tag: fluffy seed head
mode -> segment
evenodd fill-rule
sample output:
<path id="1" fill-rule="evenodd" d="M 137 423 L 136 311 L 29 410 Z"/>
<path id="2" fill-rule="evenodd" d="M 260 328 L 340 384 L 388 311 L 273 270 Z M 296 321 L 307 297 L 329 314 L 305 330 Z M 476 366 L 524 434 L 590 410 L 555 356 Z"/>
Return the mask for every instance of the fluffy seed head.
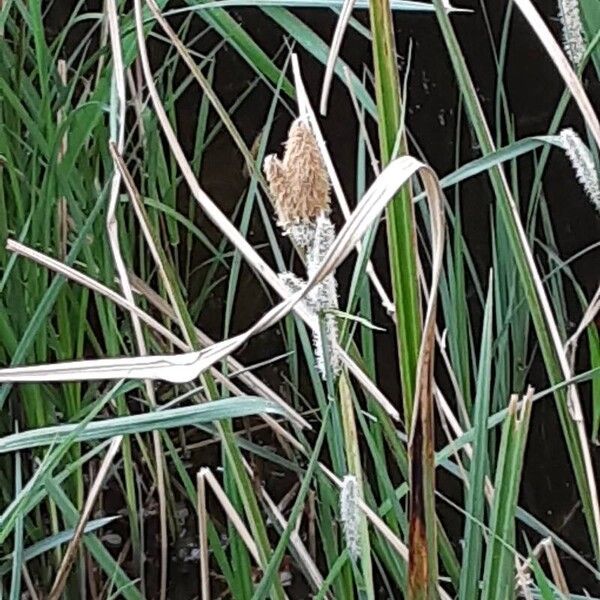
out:
<path id="1" fill-rule="evenodd" d="M 577 67 L 580 63 L 584 55 L 586 47 L 578 0 L 559 0 L 559 17 L 562 25 L 563 37 L 563 43 L 565 51 L 572 63 Z"/>
<path id="2" fill-rule="evenodd" d="M 300 278 L 293 273 L 289 272 L 279 273 L 278 277 L 282 283 L 286 286 L 287 290 L 292 294 L 298 292 L 305 285 L 305 281 Z"/>
<path id="3" fill-rule="evenodd" d="M 351 475 L 346 475 L 343 480 L 340 496 L 340 513 L 345 541 L 350 555 L 353 560 L 357 560 L 360 554 L 360 516 L 358 503 L 359 497 L 358 483 L 355 476 Z"/>
<path id="4" fill-rule="evenodd" d="M 316 226 L 314 222 L 310 221 L 311 222 L 301 222 L 290 224 L 285 232 L 296 246 L 306 251 L 311 247 L 314 242 Z"/>
<path id="5" fill-rule="evenodd" d="M 325 314 L 323 326 L 325 336 L 324 339 L 320 329 L 313 332 L 313 343 L 317 369 L 320 373 L 323 380 L 326 380 L 328 373 L 327 365 L 333 378 L 337 378 L 341 371 L 342 364 L 338 349 L 339 331 L 336 317 L 332 314 Z M 326 357 L 325 351 L 327 352 L 328 366 L 326 363 Z M 309 307 L 315 306 L 310 302 Z"/>
<path id="6" fill-rule="evenodd" d="M 317 270 L 331 246 L 335 238 L 335 228 L 329 217 L 322 213 L 316 217 L 314 239 L 313 243 L 307 255 L 307 271 L 309 276 L 312 276 Z"/>
<path id="7" fill-rule="evenodd" d="M 565 152 L 571 163 L 577 178 L 583 187 L 588 197 L 597 210 L 600 212 L 600 184 L 598 172 L 597 172 L 591 152 L 578 135 L 573 129 L 568 128 L 561 131 L 559 136 Z"/>
<path id="8" fill-rule="evenodd" d="M 341 370 L 341 360 L 337 348 L 339 334 L 336 316 L 332 314 L 325 314 L 324 321 L 324 339 L 320 331 L 314 332 L 313 339 L 317 367 L 324 379 L 327 375 L 325 356 L 329 358 L 329 367 L 333 376 L 337 377 Z M 332 244 L 335 237 L 335 229 L 328 216 L 321 214 L 317 218 L 315 224 L 314 240 L 307 253 L 307 271 L 309 278 L 315 274 Z M 334 274 L 331 273 L 308 294 L 307 303 L 317 312 L 338 308 L 337 284 Z"/>
<path id="9" fill-rule="evenodd" d="M 265 160 L 264 169 L 275 203 L 275 208 L 280 226 L 286 230 L 293 223 L 305 223 L 316 218 L 319 214 L 329 212 L 329 179 L 316 140 L 308 124 L 303 119 L 295 119 L 289 131 L 282 162 L 272 156 Z"/>
<path id="10" fill-rule="evenodd" d="M 281 223 L 285 217 L 282 213 L 282 207 L 284 208 L 290 201 L 289 187 L 286 174 L 283 163 L 274 155 L 269 155 L 264 159 L 263 169 L 272 195 L 275 201 L 275 208 L 279 223 Z"/>

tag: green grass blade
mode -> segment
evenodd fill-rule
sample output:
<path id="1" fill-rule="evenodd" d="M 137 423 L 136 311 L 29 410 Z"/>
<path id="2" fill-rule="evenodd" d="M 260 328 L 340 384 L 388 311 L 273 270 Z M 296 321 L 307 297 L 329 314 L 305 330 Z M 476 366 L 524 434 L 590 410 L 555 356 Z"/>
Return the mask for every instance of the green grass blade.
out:
<path id="1" fill-rule="evenodd" d="M 563 368 L 553 340 L 557 333 L 553 324 L 547 321 L 543 306 L 548 304 L 546 294 L 540 281 L 520 223 L 518 214 L 504 175 L 500 167 L 495 167 L 489 170 L 489 175 L 496 198 L 500 215 L 506 231 L 521 285 L 525 294 L 550 382 L 554 386 L 564 380 Z M 483 154 L 488 155 L 495 151 L 486 120 L 457 38 L 442 0 L 434 0 L 438 20 L 465 103 L 465 108 Z M 600 557 L 594 511 L 597 500 L 592 493 L 586 470 L 585 451 L 576 424 L 569 411 L 566 393 L 562 388 L 556 392 L 556 405 L 583 507 L 595 554 Z"/>
<path id="2" fill-rule="evenodd" d="M 20 513 L 16 519 L 14 534 L 14 549 L 12 555 L 12 570 L 10 592 L 9 600 L 19 600 L 21 596 L 21 580 L 22 568 L 24 560 L 23 549 L 24 521 L 23 513 Z M 15 496 L 21 492 L 22 480 L 21 459 L 20 452 L 15 455 Z"/>
<path id="3" fill-rule="evenodd" d="M 108 577 L 116 584 L 121 591 L 122 596 L 127 600 L 143 600 L 143 597 L 139 590 L 123 570 L 93 533 L 83 536 L 83 542 L 88 550 Z M 47 478 L 45 483 L 49 494 L 60 510 L 64 519 L 68 526 L 74 528 L 79 518 L 79 514 L 63 490 L 54 482 L 52 478 Z"/>
<path id="4" fill-rule="evenodd" d="M 487 441 L 488 435 L 487 420 L 489 415 L 492 353 L 492 330 L 493 280 L 490 276 L 488 295 L 486 302 L 481 340 L 480 358 L 478 367 L 477 388 L 474 406 L 474 424 L 475 440 L 472 447 L 473 451 L 469 473 L 468 486 L 466 493 L 465 510 L 470 517 L 465 522 L 463 559 L 460 577 L 459 600 L 467 600 L 478 597 L 483 540 L 483 534 L 479 524 L 484 522 L 485 501 L 484 486 L 488 465 Z"/>
<path id="5" fill-rule="evenodd" d="M 95 440 L 122 435 L 126 435 L 170 428 L 200 424 L 221 420 L 254 415 L 261 413 L 284 414 L 281 408 L 273 402 L 249 396 L 219 400 L 204 404 L 112 418 L 101 421 L 92 421 L 76 434 L 74 441 L 78 442 Z M 59 425 L 8 435 L 0 439 L 0 454 L 29 448 L 49 445 L 58 442 L 71 435 L 78 425 Z"/>
<path id="6" fill-rule="evenodd" d="M 531 397 L 527 397 L 519 415 L 516 406 L 516 399 L 511 402 L 507 419 L 504 424 L 494 485 L 495 490 L 490 519 L 490 529 L 483 580 L 482 600 L 505 600 L 514 597 L 514 575 L 515 571 L 514 558 L 515 530 L 515 517 L 531 409 Z"/>
<path id="7" fill-rule="evenodd" d="M 386 209 L 389 258 L 392 278 L 393 294 L 398 324 L 396 328 L 402 387 L 402 397 L 404 409 L 404 421 L 408 427 L 411 422 L 415 388 L 416 368 L 420 345 L 421 331 L 421 320 L 420 297 L 416 265 L 416 239 L 413 204 L 410 186 L 406 184 Z M 381 161 L 384 166 L 392 159 L 398 136 L 404 139 L 401 120 L 401 101 L 393 24 L 388 0 L 373 0 L 370 5 L 370 15 L 375 76 L 375 82 Z M 399 151 L 406 151 L 403 142 Z"/>
<path id="8" fill-rule="evenodd" d="M 23 549 L 22 556 L 22 563 L 24 563 L 53 550 L 58 547 L 69 542 L 73 537 L 75 529 L 66 529 L 54 535 L 45 538 Z M 84 534 L 93 532 L 108 525 L 118 519 L 118 516 L 110 516 L 89 521 L 84 528 Z M 0 559 L 0 575 L 6 574 L 11 568 L 15 564 L 13 560 L 15 555 L 12 553 Z"/>

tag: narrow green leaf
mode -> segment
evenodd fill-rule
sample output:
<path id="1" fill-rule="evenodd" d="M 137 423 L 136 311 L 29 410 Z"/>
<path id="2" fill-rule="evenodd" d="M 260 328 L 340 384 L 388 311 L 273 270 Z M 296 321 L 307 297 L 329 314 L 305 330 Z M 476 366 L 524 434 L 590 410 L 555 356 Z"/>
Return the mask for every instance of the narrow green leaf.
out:
<path id="1" fill-rule="evenodd" d="M 70 541 L 74 535 L 75 529 L 67 529 L 45 538 L 24 549 L 22 553 L 22 562 L 24 563 L 44 554 Z M 93 532 L 108 525 L 121 517 L 115 516 L 110 516 L 97 519 L 88 522 L 84 529 L 84 534 Z M 0 576 L 5 574 L 11 569 L 13 563 L 14 552 L 1 559 L 0 572 Z"/>
<path id="2" fill-rule="evenodd" d="M 272 586 L 274 578 L 279 576 L 279 566 L 291 536 L 295 529 L 297 521 L 304 508 L 305 501 L 321 451 L 326 432 L 328 428 L 331 405 L 329 405 L 323 417 L 320 431 L 314 445 L 314 449 L 295 501 L 289 516 L 287 525 L 282 534 L 279 541 L 265 570 L 262 578 L 253 596 L 253 600 L 263 600 L 267 595 Z"/>
<path id="3" fill-rule="evenodd" d="M 483 541 L 483 533 L 479 524 L 484 523 L 485 501 L 484 486 L 488 465 L 487 442 L 488 435 L 487 421 L 489 413 L 491 380 L 493 304 L 493 280 L 490 275 L 488 294 L 485 309 L 481 340 L 480 358 L 478 367 L 477 388 L 474 406 L 474 432 L 475 436 L 465 501 L 465 511 L 472 518 L 467 518 L 465 522 L 463 560 L 460 577 L 459 600 L 467 600 L 476 598 L 479 592 L 480 572 Z"/>
<path id="4" fill-rule="evenodd" d="M 93 533 L 91 533 L 83 537 L 83 541 L 88 550 L 108 577 L 116 584 L 121 591 L 122 596 L 127 600 L 144 600 L 141 592 L 129 578 L 123 570 Z M 56 504 L 68 526 L 72 528 L 76 527 L 79 518 L 79 514 L 66 494 L 55 482 L 52 478 L 47 478 L 45 484 L 50 496 Z"/>
<path id="5" fill-rule="evenodd" d="M 12 571 L 10 593 L 10 600 L 19 600 L 21 596 L 21 586 L 22 566 L 24 561 L 23 550 L 24 520 L 23 512 L 16 517 L 14 533 L 14 547 L 12 555 Z M 20 452 L 15 455 L 15 495 L 19 495 L 21 491 L 22 482 L 21 459 Z"/>
<path id="6" fill-rule="evenodd" d="M 263 413 L 283 414 L 282 408 L 278 404 L 256 397 L 249 396 L 212 401 L 204 404 L 112 418 L 100 421 L 92 421 L 76 434 L 74 441 L 78 442 L 95 440 L 122 435 L 127 435 L 176 427 L 187 426 Z M 79 427 L 75 425 L 61 425 L 36 429 L 10 435 L 0 438 L 0 454 L 28 448 L 49 445 L 62 440 Z"/>
<path id="7" fill-rule="evenodd" d="M 527 396 L 521 409 L 517 410 L 515 397 L 511 402 L 507 418 L 503 428 L 494 483 L 494 497 L 491 511 L 488 542 L 483 579 L 482 600 L 507 600 L 514 597 L 514 584 L 515 564 L 514 560 L 515 528 L 515 518 L 524 454 L 532 405 L 531 396 Z"/>

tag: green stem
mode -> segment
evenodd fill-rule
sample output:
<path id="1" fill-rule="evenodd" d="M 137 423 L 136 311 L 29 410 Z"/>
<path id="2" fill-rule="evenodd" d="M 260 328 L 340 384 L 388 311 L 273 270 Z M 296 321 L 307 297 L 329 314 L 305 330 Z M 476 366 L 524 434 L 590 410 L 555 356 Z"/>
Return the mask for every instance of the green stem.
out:
<path id="1" fill-rule="evenodd" d="M 421 321 L 420 298 L 417 274 L 415 220 L 410 184 L 406 184 L 386 209 L 386 220 L 394 303 L 396 309 L 397 325 L 396 329 L 403 399 L 405 426 L 410 427 L 414 397 L 416 371 L 421 335 Z M 400 139 L 400 151 L 405 152 L 404 135 L 398 136 L 401 125 L 401 101 L 394 32 L 389 0 L 373 0 L 370 4 L 370 12 L 376 96 L 377 103 L 381 160 L 384 165 L 392 161 L 396 140 Z"/>

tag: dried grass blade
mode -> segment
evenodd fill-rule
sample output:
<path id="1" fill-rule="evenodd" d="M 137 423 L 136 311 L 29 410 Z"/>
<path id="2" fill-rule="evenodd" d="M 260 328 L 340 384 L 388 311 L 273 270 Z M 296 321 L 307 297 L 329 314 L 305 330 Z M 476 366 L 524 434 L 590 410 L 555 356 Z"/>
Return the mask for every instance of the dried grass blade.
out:
<path id="1" fill-rule="evenodd" d="M 435 497 L 434 389 L 433 370 L 435 354 L 436 334 L 437 297 L 443 262 L 445 218 L 443 206 L 439 195 L 430 199 L 431 239 L 431 280 L 417 366 L 416 383 L 412 425 L 409 441 L 410 493 L 409 504 L 409 571 L 408 598 L 423 598 L 434 596 L 437 583 L 437 555 Z"/>
<path id="2" fill-rule="evenodd" d="M 200 585 L 201 595 L 201 600 L 210 600 L 210 582 L 209 575 L 210 571 L 209 564 L 208 543 L 207 524 L 206 489 L 206 478 L 201 470 L 197 475 L 197 503 L 199 546 Z"/>
<path id="3" fill-rule="evenodd" d="M 353 250 L 356 244 L 380 215 L 399 187 L 417 172 L 421 175 L 427 196 L 431 204 L 431 212 L 435 215 L 436 207 L 440 202 L 441 193 L 436 176 L 430 168 L 411 157 L 405 156 L 392 162 L 374 182 L 357 206 L 350 219 L 345 223 L 319 267 L 303 288 L 274 307 L 245 332 L 198 352 L 150 357 L 142 356 L 133 358 L 103 359 L 8 369 L 0 369 L 0 381 L 77 381 L 95 379 L 116 379 L 125 378 L 163 380 L 178 383 L 191 381 L 208 368 L 229 355 L 255 335 L 276 323 L 302 301 L 307 294 L 342 262 Z M 345 352 L 342 356 L 352 365 Z M 358 378 L 363 374 L 358 368 Z"/>
<path id="4" fill-rule="evenodd" d="M 250 553 L 256 562 L 257 565 L 262 566 L 258 549 L 253 539 L 251 534 L 220 484 L 210 469 L 204 466 L 198 474 L 198 478 L 203 478 L 208 484 L 234 527 L 247 547 Z"/>
<path id="5" fill-rule="evenodd" d="M 88 521 L 92 514 L 93 509 L 109 469 L 113 462 L 115 457 L 121 446 L 123 436 L 118 436 L 113 439 L 86 498 L 86 501 L 71 540 L 63 557 L 62 562 L 57 572 L 56 578 L 48 597 L 48 600 L 59 600 L 62 596 L 65 585 L 79 546 L 83 534 Z"/>
<path id="6" fill-rule="evenodd" d="M 115 140 L 111 139 L 109 144 L 116 147 L 119 153 L 123 153 L 125 142 L 125 123 L 127 104 L 125 76 L 116 0 L 107 0 L 106 5 L 113 62 L 113 78 L 115 82 L 116 92 L 118 133 Z M 122 177 L 119 169 L 115 168 L 112 179 L 106 221 L 106 227 L 112 254 L 123 295 L 131 304 L 135 303 L 125 264 L 120 247 L 118 223 L 116 211 Z M 160 600 L 166 600 L 168 555 L 167 504 L 165 485 L 164 459 L 159 432 L 152 433 L 159 505 L 160 541 L 161 546 L 160 583 Z M 140 320 L 135 312 L 131 310 L 130 315 L 132 322 L 136 346 L 139 354 L 145 356 L 147 351 Z M 145 382 L 146 395 L 152 407 L 156 406 L 156 399 L 152 383 L 149 378 Z"/>
<path id="7" fill-rule="evenodd" d="M 50 257 L 9 238 L 6 246 L 8 250 L 38 263 L 93 291 L 106 297 L 116 304 L 135 314 L 152 329 L 163 337 L 176 347 L 184 351 L 190 351 L 190 346 L 184 342 L 158 321 L 137 306 L 129 303 L 126 299 L 115 291 L 85 274 Z M 278 404 L 288 412 L 291 420 L 301 427 L 312 429 L 311 425 L 282 398 L 230 355 L 225 359 L 233 372 L 239 373 L 238 377 L 258 394 Z M 157 294 L 135 275 L 130 274 L 129 278 L 133 282 L 133 289 L 142 295 L 167 316 L 172 319 L 176 318 L 174 310 Z M 213 368 L 212 373 L 216 378 L 235 394 L 240 394 L 239 389 L 230 380 L 217 370 Z M 215 342 L 199 329 L 195 328 L 195 333 L 203 346 L 212 346 Z M 286 437 L 290 443 L 298 444 L 297 440 L 288 436 L 286 431 Z"/>
<path id="8" fill-rule="evenodd" d="M 335 63 L 339 54 L 343 38 L 345 32 L 355 4 L 355 0 L 344 0 L 344 2 L 339 16 L 331 43 L 323 80 L 319 110 L 322 115 L 326 115 L 329 94 L 334 71 Z"/>

